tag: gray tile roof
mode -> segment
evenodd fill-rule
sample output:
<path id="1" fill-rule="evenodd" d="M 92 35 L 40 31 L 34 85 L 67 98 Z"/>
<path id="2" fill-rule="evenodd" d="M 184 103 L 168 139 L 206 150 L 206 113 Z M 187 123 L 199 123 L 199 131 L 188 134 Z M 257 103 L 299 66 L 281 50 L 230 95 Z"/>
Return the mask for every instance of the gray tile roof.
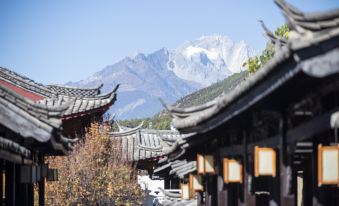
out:
<path id="1" fill-rule="evenodd" d="M 334 73 L 339 72 L 338 62 L 339 32 L 338 20 L 339 14 L 339 9 L 328 12 L 305 14 L 297 10 L 282 0 L 276 0 L 277 4 L 281 7 L 292 30 L 290 33 L 288 42 L 285 46 L 277 50 L 275 55 L 267 64 L 248 79 L 228 94 L 223 94 L 211 101 L 203 105 L 187 108 L 180 108 L 167 106 L 168 111 L 172 114 L 174 118 L 172 122 L 173 126 L 183 133 L 198 132 L 206 132 L 229 120 L 265 97 L 281 86 L 298 73 L 303 73 L 315 77 L 323 77 Z M 262 89 L 261 93 L 251 97 L 246 94 L 264 83 L 268 85 L 266 89 Z M 271 82 L 265 81 L 269 76 L 276 77 L 275 81 Z M 295 66 L 285 66 L 287 61 L 295 62 Z M 239 98 L 246 98 L 246 101 L 239 102 Z M 223 117 L 219 116 L 223 111 Z"/>
<path id="2" fill-rule="evenodd" d="M 67 153 L 67 151 L 72 149 L 73 140 L 68 139 L 62 136 L 61 117 L 68 107 L 68 104 L 57 106 L 40 105 L 19 95 L 15 92 L 1 85 L 0 86 L 0 123 L 1 125 L 17 134 L 24 139 L 31 139 L 40 144 L 47 144 L 54 151 L 49 151 L 63 154 Z M 27 155 L 27 151 L 16 143 L 1 139 L 1 147 L 13 151 L 19 152 L 23 155 Z"/>
<path id="3" fill-rule="evenodd" d="M 198 204 L 197 205 L 197 200 L 196 198 L 188 200 L 183 200 L 179 198 L 171 198 L 167 196 L 163 204 L 165 206 L 197 206 Z"/>
<path id="4" fill-rule="evenodd" d="M 184 179 L 185 176 L 191 173 L 196 171 L 196 161 L 188 161 L 184 159 L 182 160 L 175 160 L 171 162 L 167 162 L 167 163 L 154 169 L 154 174 L 161 174 L 164 170 L 169 171 L 169 175 L 173 175 L 179 177 L 180 179 Z"/>
<path id="5" fill-rule="evenodd" d="M 57 93 L 48 89 L 47 87 L 42 84 L 36 82 L 30 79 L 15 72 L 5 68 L 0 67 L 0 79 L 4 80 L 22 88 L 37 94 L 41 95 L 45 97 L 52 97 L 57 95 Z"/>
<path id="6" fill-rule="evenodd" d="M 78 115 L 82 115 L 89 112 L 99 109 L 105 109 L 107 110 L 109 106 L 113 104 L 116 99 L 116 93 L 119 86 L 118 84 L 111 92 L 100 96 L 100 90 L 103 85 L 101 85 L 95 88 L 79 88 L 62 86 L 52 85 L 46 86 L 42 84 L 37 83 L 30 79 L 7 69 L 0 67 L 0 79 L 22 88 L 28 91 L 39 95 L 44 98 L 36 103 L 46 106 L 50 106 L 57 107 L 64 105 L 68 105 L 68 109 L 62 114 L 66 117 L 73 117 Z"/>
<path id="7" fill-rule="evenodd" d="M 313 32 L 321 31 L 329 29 L 334 29 L 339 27 L 339 9 L 332 10 L 323 12 L 305 13 L 296 8 L 288 3 L 284 0 L 275 0 L 276 4 L 280 7 L 286 20 L 286 21 L 290 28 L 298 32 L 298 33 Z"/>
<path id="8" fill-rule="evenodd" d="M 171 191 L 165 190 L 161 188 L 158 189 L 164 194 L 165 198 L 164 202 L 163 203 L 164 206 L 196 206 L 197 204 L 197 200 L 195 196 L 193 199 L 187 200 L 182 200 L 181 197 L 181 191 L 178 193 Z"/>
<path id="9" fill-rule="evenodd" d="M 181 138 L 186 135 L 180 135 L 177 131 L 167 130 L 162 130 L 142 129 L 142 124 L 135 128 L 128 128 L 119 126 L 119 128 L 123 128 L 124 130 L 117 132 L 113 132 L 109 134 L 113 138 L 119 138 L 122 140 L 123 150 L 126 156 L 129 161 L 135 161 L 151 159 L 157 159 L 165 155 L 168 150 L 177 140 Z"/>
<path id="10" fill-rule="evenodd" d="M 0 150 L 3 150 L 12 152 L 16 154 L 22 155 L 24 157 L 29 158 L 31 156 L 31 152 L 30 150 L 11 140 L 0 136 Z"/>
<path id="11" fill-rule="evenodd" d="M 101 93 L 100 90 L 103 86 L 103 84 L 100 84 L 98 87 L 94 88 L 81 88 L 65 86 L 53 85 L 48 85 L 47 88 L 49 88 L 51 90 L 56 92 L 57 94 L 62 95 L 76 97 L 94 97 L 100 94 Z"/>
<path id="12" fill-rule="evenodd" d="M 64 113 L 64 116 L 79 115 L 83 114 L 83 113 L 92 111 L 97 109 L 104 108 L 106 109 L 109 106 L 113 104 L 116 99 L 116 92 L 119 86 L 118 84 L 115 89 L 114 89 L 109 93 L 102 95 L 98 95 L 94 97 L 81 97 L 73 96 L 59 95 L 58 97 L 52 98 L 48 98 L 38 101 L 37 103 L 42 105 L 51 106 L 60 106 L 65 104 L 69 105 L 67 109 Z"/>

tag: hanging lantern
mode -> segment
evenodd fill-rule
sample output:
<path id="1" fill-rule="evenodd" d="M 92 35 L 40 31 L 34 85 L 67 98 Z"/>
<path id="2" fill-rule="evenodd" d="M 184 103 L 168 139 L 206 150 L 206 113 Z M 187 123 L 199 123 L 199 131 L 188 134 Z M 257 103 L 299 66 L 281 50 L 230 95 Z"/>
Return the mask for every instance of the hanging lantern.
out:
<path id="1" fill-rule="evenodd" d="M 181 184 L 181 199 L 184 200 L 189 200 L 190 198 L 190 192 L 189 185 L 187 184 Z"/>
<path id="2" fill-rule="evenodd" d="M 261 148 L 256 146 L 255 149 L 255 175 L 256 177 L 263 176 L 270 176 L 275 177 L 276 175 L 276 151 L 272 148 L 263 147 Z"/>
<path id="3" fill-rule="evenodd" d="M 234 159 L 232 159 L 224 158 L 223 161 L 224 183 L 242 183 L 243 181 L 242 168 L 242 164 L 238 161 Z"/>
<path id="4" fill-rule="evenodd" d="M 200 154 L 197 154 L 197 174 L 203 174 L 204 176 L 205 172 L 205 163 L 204 156 Z"/>
<path id="5" fill-rule="evenodd" d="M 318 186 L 327 185 L 338 185 L 339 187 L 339 145 L 331 146 L 324 146 L 320 145 L 318 145 Z"/>
<path id="6" fill-rule="evenodd" d="M 205 155 L 197 154 L 197 174 L 204 174 L 202 175 L 209 174 L 215 174 L 214 163 L 214 156 L 212 155 Z"/>
<path id="7" fill-rule="evenodd" d="M 189 181 L 190 189 L 194 191 L 194 192 L 197 191 L 203 191 L 203 189 L 202 176 L 198 175 L 196 175 L 190 174 L 189 177 Z"/>

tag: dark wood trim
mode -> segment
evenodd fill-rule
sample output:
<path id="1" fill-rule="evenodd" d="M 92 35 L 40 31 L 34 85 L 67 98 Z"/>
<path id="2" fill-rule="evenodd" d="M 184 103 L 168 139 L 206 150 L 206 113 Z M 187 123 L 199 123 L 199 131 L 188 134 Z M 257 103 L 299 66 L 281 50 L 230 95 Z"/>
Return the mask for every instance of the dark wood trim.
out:
<path id="1" fill-rule="evenodd" d="M 16 182 L 15 171 L 15 167 L 14 163 L 6 162 L 6 183 L 5 192 L 6 196 L 5 205 L 9 205 L 13 206 L 15 205 L 16 195 Z"/>
<path id="2" fill-rule="evenodd" d="M 3 187 L 3 183 L 4 179 L 3 178 L 4 162 L 3 160 L 0 160 L 0 206 L 3 206 L 3 193 L 4 195 Z"/>
<path id="3" fill-rule="evenodd" d="M 6 160 L 10 162 L 21 164 L 22 160 L 22 157 L 21 156 L 7 151 L 0 149 L 0 156 L 2 160 Z"/>
<path id="4" fill-rule="evenodd" d="M 45 204 L 45 178 L 43 177 L 42 176 L 39 182 L 38 181 L 39 195 L 39 206 L 44 206 Z M 44 163 L 44 158 L 41 154 L 41 156 L 39 156 L 39 165 L 43 165 Z"/>
<path id="5" fill-rule="evenodd" d="M 315 117 L 311 120 L 292 129 L 286 132 L 286 144 L 288 145 L 308 139 L 320 133 L 331 129 L 330 124 L 330 117 L 334 112 L 339 110 L 339 108 L 335 108 L 319 116 Z M 249 154 L 253 154 L 255 145 L 256 146 L 279 147 L 280 140 L 281 136 L 280 134 L 273 136 L 247 145 L 247 151 Z M 239 155 L 243 155 L 243 151 L 244 145 L 235 145 L 224 147 L 219 148 L 219 156 Z"/>
<path id="6" fill-rule="evenodd" d="M 255 197 L 251 195 L 249 177 L 250 176 L 254 177 L 253 176 L 253 174 L 251 175 L 250 168 L 250 164 L 248 156 L 249 155 L 247 149 L 248 140 L 248 136 L 246 131 L 244 131 L 243 134 L 244 147 L 243 150 L 243 186 L 243 200 L 244 198 L 243 205 L 246 206 L 254 206 L 255 204 Z"/>
<path id="7" fill-rule="evenodd" d="M 291 154 L 288 154 L 287 148 L 288 146 L 287 126 L 288 122 L 287 117 L 285 113 L 281 114 L 280 126 L 279 130 L 281 135 L 280 140 L 279 158 L 280 162 L 279 166 L 280 168 L 280 201 L 280 205 L 289 205 L 293 206 L 295 203 L 295 196 L 292 192 L 292 185 L 293 187 L 292 180 L 292 165 Z M 302 125 L 301 127 L 303 131 L 304 130 Z M 310 136 L 314 135 L 311 132 Z M 292 135 L 291 137 L 295 136 L 296 135 Z"/>

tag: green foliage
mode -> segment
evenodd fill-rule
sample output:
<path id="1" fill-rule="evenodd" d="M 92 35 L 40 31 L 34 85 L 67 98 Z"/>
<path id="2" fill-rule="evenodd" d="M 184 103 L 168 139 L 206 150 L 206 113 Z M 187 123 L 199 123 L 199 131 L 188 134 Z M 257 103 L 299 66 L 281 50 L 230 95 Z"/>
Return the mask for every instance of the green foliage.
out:
<path id="1" fill-rule="evenodd" d="M 250 58 L 249 57 L 248 61 L 243 64 L 243 67 L 247 67 L 247 71 L 250 73 L 253 73 L 259 69 L 260 65 L 259 57 L 257 56 L 254 57 Z"/>
<path id="2" fill-rule="evenodd" d="M 153 128 L 156 129 L 161 130 L 170 129 L 171 120 L 172 120 L 171 116 L 167 113 L 161 113 L 157 115 L 156 115 L 152 118 Z"/>
<path id="3" fill-rule="evenodd" d="M 223 93 L 227 93 L 234 89 L 237 86 L 246 78 L 247 73 L 248 72 L 244 71 L 242 72 L 233 74 L 222 81 L 216 83 L 195 92 L 182 98 L 176 102 L 175 106 L 184 108 L 187 107 L 195 106 L 203 104 L 214 99 L 218 96 Z"/>
<path id="4" fill-rule="evenodd" d="M 247 73 L 246 71 L 234 74 L 225 79 L 210 86 L 197 91 L 178 100 L 175 104 L 176 107 L 180 107 L 184 108 L 203 104 L 214 99 L 218 96 L 223 93 L 228 93 L 241 83 L 246 77 L 248 73 L 255 73 L 259 69 L 269 61 L 274 55 L 274 45 L 270 43 L 267 43 L 266 47 L 261 54 L 248 59 L 249 60 L 242 65 L 247 68 Z M 171 115 L 164 111 L 151 118 L 139 119 L 133 119 L 120 121 L 121 125 L 129 127 L 135 127 L 139 125 L 144 120 L 143 128 L 150 128 L 151 124 L 153 129 L 170 129 Z M 276 29 L 275 35 L 281 38 L 287 39 L 288 37 L 289 29 L 286 24 Z"/>
<path id="5" fill-rule="evenodd" d="M 284 39 L 288 39 L 289 31 L 290 31 L 287 25 L 285 24 L 279 27 L 275 30 L 274 34 L 279 37 Z"/>
<path id="6" fill-rule="evenodd" d="M 120 125 L 132 128 L 137 126 L 141 124 L 141 122 L 145 122 L 143 124 L 143 128 L 162 130 L 165 130 L 170 129 L 170 124 L 172 119 L 170 115 L 166 113 L 162 112 L 164 113 L 160 113 L 151 118 L 135 119 L 123 120 L 119 121 L 119 123 Z M 113 129 L 117 129 L 116 126 L 115 124 Z"/>
<path id="7" fill-rule="evenodd" d="M 151 118 L 138 119 L 136 118 L 134 119 L 125 120 L 121 120 L 120 119 L 119 124 L 126 127 L 133 128 L 141 124 L 141 122 L 145 122 L 143 124 L 143 128 L 145 128 L 149 127 L 151 120 Z M 116 131 L 117 131 L 117 128 L 112 128 Z M 115 125 L 114 125 L 115 127 L 117 126 Z"/>
<path id="8" fill-rule="evenodd" d="M 237 73 L 230 76 L 224 80 L 214 84 L 210 86 L 197 91 L 189 95 L 184 97 L 176 102 L 174 106 L 181 107 L 188 107 L 203 104 L 217 97 L 222 93 L 227 93 L 232 90 L 238 85 L 246 78 L 247 72 L 243 72 Z M 150 128 L 150 125 L 152 125 L 152 128 L 162 130 L 170 129 L 170 125 L 172 118 L 168 112 L 164 111 L 150 118 L 123 120 L 118 122 L 122 125 L 129 127 L 135 127 L 139 125 L 144 120 L 143 128 Z"/>
<path id="9" fill-rule="evenodd" d="M 265 65 L 274 55 L 275 51 L 274 50 L 274 45 L 271 43 L 267 43 L 265 48 L 260 55 L 249 58 L 248 61 L 243 64 L 243 66 L 247 68 L 249 72 L 250 73 L 254 73 L 259 69 Z M 287 25 L 282 25 L 275 30 L 274 34 L 278 37 L 285 39 L 288 39 L 289 29 Z"/>

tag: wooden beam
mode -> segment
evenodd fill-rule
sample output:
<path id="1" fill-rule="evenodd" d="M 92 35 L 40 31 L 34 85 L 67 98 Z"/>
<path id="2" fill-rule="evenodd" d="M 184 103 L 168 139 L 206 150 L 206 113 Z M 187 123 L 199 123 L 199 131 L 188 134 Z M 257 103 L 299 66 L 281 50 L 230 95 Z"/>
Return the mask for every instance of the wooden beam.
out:
<path id="1" fill-rule="evenodd" d="M 335 108 L 323 114 L 313 118 L 307 122 L 300 125 L 286 132 L 286 145 L 294 144 L 301 141 L 311 138 L 317 134 L 331 129 L 330 124 L 330 117 L 334 112 L 339 110 L 339 108 Z M 255 145 L 257 146 L 280 147 L 279 142 L 280 144 L 281 134 L 273 136 L 247 145 L 247 150 L 249 154 L 253 154 Z M 239 156 L 243 154 L 243 149 L 244 145 L 243 144 L 239 145 L 235 145 L 224 147 L 219 148 L 219 155 L 222 156 L 235 155 L 239 155 Z"/>
<path id="2" fill-rule="evenodd" d="M 3 182 L 4 184 L 3 180 L 4 182 L 3 175 L 3 170 L 4 162 L 1 158 L 0 163 L 0 204 L 1 206 L 4 205 L 3 198 L 4 191 L 3 190 Z"/>
<path id="3" fill-rule="evenodd" d="M 15 205 L 16 195 L 16 185 L 15 168 L 14 163 L 6 162 L 6 180 L 5 195 L 6 193 L 5 205 Z"/>
<path id="4" fill-rule="evenodd" d="M 223 189 L 224 189 L 224 185 L 223 176 L 219 173 L 217 179 L 217 191 L 218 205 L 221 206 L 225 205 L 225 197 Z M 218 170 L 219 171 L 220 173 L 220 170 Z"/>
<path id="5" fill-rule="evenodd" d="M 39 182 L 38 181 L 39 193 L 39 206 L 44 206 L 45 204 L 45 178 L 43 177 L 42 176 Z M 39 157 L 39 164 L 42 165 L 44 164 L 44 158 L 41 154 Z"/>
<path id="6" fill-rule="evenodd" d="M 281 114 L 280 126 L 279 131 L 280 129 L 280 134 L 279 155 L 280 159 L 279 157 L 280 177 L 279 175 L 280 181 L 279 180 L 280 186 L 280 205 L 291 205 L 291 206 L 295 204 L 294 200 L 295 196 L 291 194 L 292 186 L 292 163 L 291 156 L 287 151 L 288 140 L 287 131 L 287 117 L 285 113 Z"/>
<path id="7" fill-rule="evenodd" d="M 245 145 L 234 145 L 230 146 L 224 147 L 219 148 L 219 156 L 221 157 L 233 155 L 241 155 L 243 154 L 244 146 Z"/>
<path id="8" fill-rule="evenodd" d="M 243 148 L 243 179 L 244 177 L 243 184 L 243 200 L 244 198 L 243 205 L 250 206 L 257 204 L 255 202 L 255 198 L 252 194 L 251 196 L 250 185 L 251 183 L 248 181 L 253 177 L 253 173 L 251 173 L 250 167 L 250 163 L 248 157 L 249 154 L 248 153 L 247 147 L 248 143 L 248 136 L 246 131 L 244 131 L 243 134 L 244 147 Z"/>
<path id="9" fill-rule="evenodd" d="M 319 116 L 313 118 L 309 121 L 287 132 L 287 144 L 290 144 L 302 141 L 310 138 L 320 133 L 331 129 L 330 122 L 331 115 L 335 112 L 339 110 L 339 108 L 337 108 L 329 111 Z"/>
<path id="10" fill-rule="evenodd" d="M 22 161 L 22 157 L 21 156 L 7 151 L 0 149 L 0 156 L 2 160 L 6 160 L 10 162 L 19 163 L 19 165 Z"/>

